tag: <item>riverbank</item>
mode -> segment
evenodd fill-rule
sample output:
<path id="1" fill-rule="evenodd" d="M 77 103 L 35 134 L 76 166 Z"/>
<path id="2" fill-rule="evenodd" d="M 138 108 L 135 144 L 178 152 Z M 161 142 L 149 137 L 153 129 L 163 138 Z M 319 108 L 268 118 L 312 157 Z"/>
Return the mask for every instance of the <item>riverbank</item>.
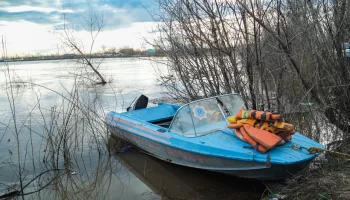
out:
<path id="1" fill-rule="evenodd" d="M 79 59 L 83 57 L 78 55 L 73 57 L 57 56 L 51 56 L 37 57 L 19 58 L 0 59 L 0 63 L 3 62 L 14 62 L 33 61 L 45 61 L 64 60 L 70 60 Z M 90 57 L 94 59 L 102 59 L 121 58 L 142 58 L 159 57 L 163 57 L 163 55 L 132 55 L 114 56 L 104 56 L 96 55 L 90 56 L 91 55 L 87 56 Z"/>
<path id="2" fill-rule="evenodd" d="M 336 199 L 350 199 L 350 157 L 341 156 L 331 153 L 326 153 L 319 159 L 314 161 L 310 167 L 310 168 L 299 174 L 283 182 L 275 183 L 268 183 L 266 184 L 269 195 L 265 196 L 265 200 L 274 197 L 277 199 L 296 199 L 300 200 L 315 199 L 321 199 L 325 200 Z M 350 142 L 348 141 L 343 143 L 341 147 L 336 148 L 335 150 L 350 155 Z"/>

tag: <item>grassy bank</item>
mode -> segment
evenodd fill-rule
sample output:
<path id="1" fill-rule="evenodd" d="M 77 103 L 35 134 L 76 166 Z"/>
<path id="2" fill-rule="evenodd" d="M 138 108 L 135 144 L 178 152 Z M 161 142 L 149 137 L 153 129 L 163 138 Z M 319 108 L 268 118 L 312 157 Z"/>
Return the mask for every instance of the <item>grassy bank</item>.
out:
<path id="1" fill-rule="evenodd" d="M 313 163 L 310 168 L 284 182 L 274 183 L 267 183 L 267 190 L 270 194 L 264 197 L 264 199 L 270 199 L 274 196 L 278 199 L 295 199 L 299 200 L 314 199 L 324 200 L 337 199 L 350 199 L 350 140 L 346 141 L 343 141 L 342 145 L 334 149 L 334 150 L 348 154 L 348 156 L 342 156 L 331 153 L 326 153 Z"/>

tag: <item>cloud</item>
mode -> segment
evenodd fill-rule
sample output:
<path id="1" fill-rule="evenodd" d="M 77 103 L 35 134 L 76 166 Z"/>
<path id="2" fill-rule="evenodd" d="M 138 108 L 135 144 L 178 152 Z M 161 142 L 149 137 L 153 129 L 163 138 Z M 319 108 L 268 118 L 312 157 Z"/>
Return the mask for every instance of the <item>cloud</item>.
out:
<path id="1" fill-rule="evenodd" d="M 13 12 L 6 12 L 0 11 L 0 20 L 3 21 L 8 21 L 15 22 L 26 21 L 41 24 L 45 24 L 56 23 L 60 21 L 56 18 L 61 14 L 58 12 L 44 13 L 36 11 Z"/>
<path id="2" fill-rule="evenodd" d="M 70 23 L 75 24 L 81 24 L 91 11 L 99 16 L 103 16 L 106 23 L 106 29 L 110 30 L 115 28 L 129 26 L 133 23 L 140 22 L 149 22 L 153 21 L 148 11 L 154 12 L 157 9 L 153 0 L 92 0 L 88 1 L 82 0 L 41 0 L 43 1 L 35 0 L 6 0 L 0 2 L 0 20 L 7 21 L 27 21 L 42 24 L 52 24 L 50 23 L 58 24 L 63 22 L 63 13 L 67 14 Z"/>
<path id="3" fill-rule="evenodd" d="M 79 39 L 86 40 L 90 38 L 88 33 L 84 30 L 83 25 L 87 25 L 87 20 L 91 10 L 93 14 L 104 19 L 105 25 L 96 43 L 97 48 L 103 45 L 119 47 L 124 46 L 130 46 L 136 48 L 141 48 L 143 41 L 142 37 L 149 37 L 149 32 L 154 23 L 148 12 L 157 12 L 157 7 L 153 0 L 0 0 L 0 35 L 5 36 L 8 44 L 8 49 L 10 54 L 41 53 L 55 53 L 57 50 L 57 45 L 61 42 L 54 33 L 55 27 L 62 27 L 65 18 L 65 23 L 76 31 Z"/>
<path id="4" fill-rule="evenodd" d="M 67 13 L 71 13 L 74 11 L 70 9 L 66 9 L 62 10 L 54 8 L 46 7 L 30 6 L 26 5 L 22 5 L 20 6 L 11 6 L 0 8 L 0 12 L 18 13 L 29 12 L 40 12 L 47 13 L 56 12 Z"/>
<path id="5" fill-rule="evenodd" d="M 3 36 L 6 43 L 8 53 L 13 55 L 17 53 L 29 53 L 29 52 L 33 54 L 37 52 L 47 52 L 51 49 L 55 49 L 57 44 L 56 37 L 52 32 L 52 27 L 49 25 L 44 25 L 30 22 L 26 21 L 8 22 L 4 21 L 0 21 L 0 24 L 5 26 L 7 29 L 0 29 L 0 35 Z"/>
<path id="6" fill-rule="evenodd" d="M 0 29 L 0 35 L 4 36 L 7 48 L 8 55 L 20 55 L 29 54 L 34 55 L 37 53 L 46 54 L 57 53 L 58 48 L 60 53 L 64 53 L 62 48 L 63 46 L 58 34 L 56 34 L 51 25 L 43 25 L 25 21 L 17 22 L 6 22 L 0 21 L 0 26 L 5 25 L 7 29 Z M 137 49 L 147 46 L 144 39 L 152 39 L 154 35 L 150 32 L 155 26 L 154 22 L 141 22 L 139 23 L 134 23 L 127 27 L 102 31 L 95 42 L 93 50 L 95 52 L 101 50 L 101 46 L 121 48 L 126 46 Z M 74 32 L 72 36 L 84 45 L 84 48 L 89 49 L 91 44 L 91 37 L 88 31 L 81 30 Z"/>

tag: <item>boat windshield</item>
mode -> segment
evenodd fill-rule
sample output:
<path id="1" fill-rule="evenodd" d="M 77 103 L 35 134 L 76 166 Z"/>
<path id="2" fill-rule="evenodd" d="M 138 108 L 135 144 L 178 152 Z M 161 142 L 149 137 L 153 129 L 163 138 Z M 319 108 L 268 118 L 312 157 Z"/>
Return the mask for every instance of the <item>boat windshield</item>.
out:
<path id="1" fill-rule="evenodd" d="M 181 107 L 177 112 L 170 126 L 170 131 L 188 137 L 194 137 L 203 135 L 211 133 L 221 129 L 226 128 L 227 124 L 226 118 L 230 115 L 236 115 L 239 109 L 245 107 L 243 102 L 241 98 L 238 94 L 231 94 L 214 97 L 212 97 L 192 102 Z"/>

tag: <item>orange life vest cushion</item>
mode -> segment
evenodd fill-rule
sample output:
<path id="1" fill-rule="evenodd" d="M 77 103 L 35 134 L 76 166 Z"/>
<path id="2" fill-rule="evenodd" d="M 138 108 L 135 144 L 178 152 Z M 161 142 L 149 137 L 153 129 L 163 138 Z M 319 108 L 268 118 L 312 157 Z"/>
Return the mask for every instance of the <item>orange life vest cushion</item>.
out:
<path id="1" fill-rule="evenodd" d="M 243 126 L 243 124 L 228 124 L 227 126 L 228 128 L 237 129 Z"/>
<path id="2" fill-rule="evenodd" d="M 276 127 L 276 131 L 283 132 L 293 132 L 294 130 L 294 126 L 292 124 L 284 122 L 280 122 L 276 121 L 275 123 L 274 121 L 274 127 Z"/>
<path id="3" fill-rule="evenodd" d="M 267 149 L 270 149 L 277 145 L 282 139 L 282 138 L 274 134 L 261 129 L 256 128 L 245 123 L 241 129 L 243 128 L 251 138 L 263 146 Z"/>
<path id="4" fill-rule="evenodd" d="M 230 116 L 226 118 L 228 119 L 227 120 L 231 123 L 237 123 L 237 117 L 235 116 Z"/>
<path id="5" fill-rule="evenodd" d="M 226 119 L 231 123 L 226 126 L 229 128 L 235 129 L 235 133 L 237 137 L 244 141 L 249 143 L 255 148 L 262 153 L 264 153 L 277 145 L 282 145 L 291 139 L 291 135 L 295 133 L 293 125 L 282 121 L 280 121 L 280 115 L 262 111 L 240 109 L 236 116 L 230 116 Z"/>
<path id="6" fill-rule="evenodd" d="M 257 148 L 258 151 L 262 153 L 264 153 L 269 149 L 267 149 L 261 145 L 257 145 L 259 144 L 251 137 L 249 135 L 243 127 L 239 128 L 241 129 L 236 129 L 235 132 L 236 136 L 242 140 L 250 144 L 251 145 L 255 148 Z"/>
<path id="7" fill-rule="evenodd" d="M 270 112 L 261 111 L 253 110 L 246 110 L 241 108 L 238 112 L 236 116 L 241 119 L 245 119 L 249 118 L 252 119 L 256 119 L 266 121 L 273 121 L 280 120 L 280 115 L 278 114 L 274 114 Z"/>

